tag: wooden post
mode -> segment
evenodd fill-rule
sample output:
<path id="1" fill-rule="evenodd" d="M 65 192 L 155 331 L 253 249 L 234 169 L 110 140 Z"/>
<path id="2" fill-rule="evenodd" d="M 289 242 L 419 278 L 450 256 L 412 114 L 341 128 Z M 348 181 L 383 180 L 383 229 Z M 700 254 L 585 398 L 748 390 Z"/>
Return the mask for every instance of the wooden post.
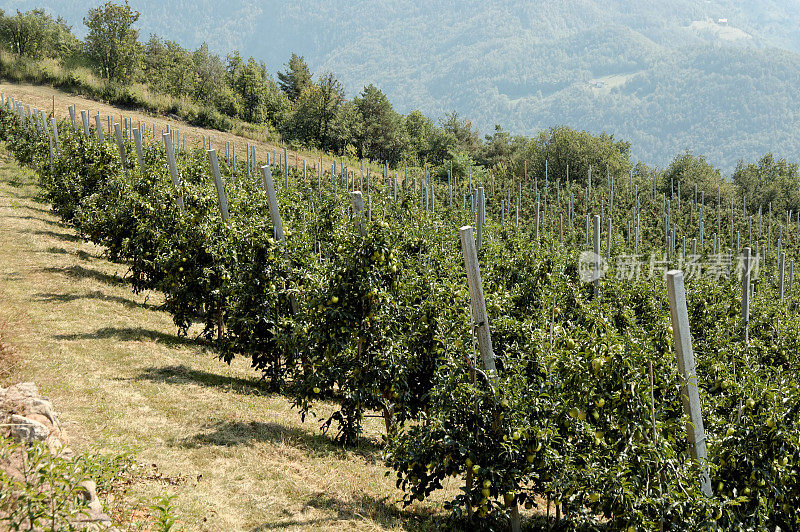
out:
<path id="1" fill-rule="evenodd" d="M 120 157 L 123 169 L 126 175 L 128 174 L 128 166 L 123 137 L 122 128 L 119 123 L 114 123 L 114 127 L 117 144 Z"/>
<path id="2" fill-rule="evenodd" d="M 701 472 L 700 479 L 701 491 L 710 498 L 713 494 L 707 466 L 707 446 L 702 416 L 697 377 L 695 371 L 695 364 L 685 294 L 683 273 L 679 270 L 669 270 L 666 275 L 669 300 L 671 321 L 676 354 L 681 382 L 681 397 L 684 413 L 688 417 L 686 427 L 692 458 L 698 462 Z"/>
<path id="3" fill-rule="evenodd" d="M 276 195 L 270 166 L 266 165 L 261 167 L 263 185 L 268 197 L 269 208 L 274 230 L 274 235 L 277 240 L 283 240 L 285 237 L 277 199 Z"/>
<path id="4" fill-rule="evenodd" d="M 168 165 L 174 190 L 176 194 L 181 213 L 185 212 L 184 200 L 182 195 L 178 191 L 180 183 L 174 153 L 174 146 L 172 142 L 170 133 L 164 132 L 162 137 L 165 147 Z"/>
<path id="5" fill-rule="evenodd" d="M 484 370 L 492 386 L 497 387 L 497 375 L 485 301 L 484 297 L 472 226 L 465 226 L 460 228 L 460 234 L 470 295 L 473 321 Z"/>
<path id="6" fill-rule="evenodd" d="M 363 222 L 363 197 L 361 191 L 353 191 L 351 194 L 351 205 L 354 217 L 355 217 L 355 223 L 362 237 L 366 234 L 366 229 Z"/>

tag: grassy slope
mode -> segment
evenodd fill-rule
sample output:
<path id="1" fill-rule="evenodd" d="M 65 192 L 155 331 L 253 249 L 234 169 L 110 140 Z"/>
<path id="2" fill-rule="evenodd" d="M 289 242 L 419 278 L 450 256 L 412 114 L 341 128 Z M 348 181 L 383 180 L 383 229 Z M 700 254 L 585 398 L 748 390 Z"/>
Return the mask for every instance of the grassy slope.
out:
<path id="1" fill-rule="evenodd" d="M 177 337 L 169 316 L 153 307 L 160 300 L 157 294 L 134 295 L 123 279 L 125 267 L 101 259 L 101 249 L 77 239 L 73 230 L 60 223 L 38 199 L 34 175 L 14 164 L 4 146 L 0 148 L 0 322 L 8 322 L 8 341 L 16 346 L 22 364 L 15 380 L 34 380 L 60 412 L 73 448 L 83 452 L 94 441 L 110 453 L 133 449 L 137 460 L 174 481 L 166 483 L 150 470 L 139 474 L 127 496 L 129 502 L 145 508 L 156 494 L 173 492 L 181 525 L 190 530 L 343 529 L 418 529 L 437 508 L 423 503 L 401 511 L 392 477 L 386 478 L 377 445 L 378 423 L 367 428 L 371 441 L 354 450 L 343 450 L 319 433 L 316 421 L 302 424 L 285 397 L 264 392 L 243 359 L 229 367 L 192 340 Z M 147 520 L 144 511 L 131 514 Z M 132 528 L 147 527 L 133 522 Z"/>
<path id="2" fill-rule="evenodd" d="M 136 126 L 141 121 L 151 136 L 154 123 L 158 135 L 165 130 L 167 125 L 178 130 L 182 140 L 186 134 L 186 145 L 203 146 L 203 136 L 211 137 L 212 147 L 224 158 L 225 142 L 234 142 L 237 160 L 243 163 L 246 159 L 246 143 L 256 147 L 256 158 L 259 164 L 264 164 L 268 152 L 271 160 L 283 156 L 284 147 L 265 141 L 224 132 L 192 126 L 180 119 L 153 115 L 137 109 L 129 109 L 97 101 L 78 95 L 67 93 L 46 85 L 18 84 L 0 79 L 0 90 L 6 98 L 12 97 L 33 109 L 43 109 L 48 115 L 53 109 L 53 97 L 55 97 L 55 114 L 58 119 L 69 119 L 69 105 L 75 105 L 78 127 L 82 127 L 80 110 L 88 110 L 90 126 L 94 128 L 96 114 L 100 113 L 105 134 L 108 136 L 107 125 L 107 116 L 112 116 L 112 122 L 120 122 L 120 115 L 129 118 Z M 294 165 L 297 156 L 300 170 L 305 157 L 309 170 L 319 163 L 319 151 L 288 149 L 288 158 L 290 165 Z M 325 171 L 330 171 L 333 160 L 327 153 L 323 158 Z M 360 168 L 359 162 L 346 159 L 345 163 L 351 170 Z M 369 167 L 374 172 L 381 172 L 381 165 L 365 162 L 365 168 Z M 338 173 L 340 170 L 340 158 L 336 157 Z M 148 137 L 146 142 L 153 142 L 152 138 Z M 158 143 L 162 142 L 159 136 Z"/>

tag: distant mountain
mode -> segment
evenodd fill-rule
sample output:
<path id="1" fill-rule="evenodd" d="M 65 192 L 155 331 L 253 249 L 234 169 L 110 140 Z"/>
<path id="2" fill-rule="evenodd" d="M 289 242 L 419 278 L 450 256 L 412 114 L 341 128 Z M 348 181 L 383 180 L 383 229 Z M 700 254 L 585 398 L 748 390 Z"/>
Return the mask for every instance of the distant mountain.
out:
<path id="1" fill-rule="evenodd" d="M 606 131 L 633 143 L 633 155 L 653 164 L 665 165 L 679 152 L 689 148 L 729 171 L 741 157 L 750 161 L 767 152 L 800 161 L 800 0 L 737 2 L 730 0 L 666 0 L 659 2 L 573 0 L 532 1 L 492 0 L 369 0 L 343 1 L 297 0 L 293 2 L 234 0 L 226 2 L 130 0 L 130 4 L 142 13 L 139 25 L 143 41 L 152 32 L 194 49 L 203 41 L 223 56 L 234 49 L 263 60 L 274 74 L 294 51 L 304 56 L 314 72 L 334 71 L 352 97 L 366 84 L 373 83 L 385 91 L 399 112 L 419 109 L 435 119 L 454 109 L 488 134 L 499 123 L 514 133 L 529 134 L 560 123 L 595 132 Z M 8 10 L 43 7 L 69 21 L 78 35 L 85 34 L 81 19 L 98 0 L 0 0 L 0 7 Z"/>

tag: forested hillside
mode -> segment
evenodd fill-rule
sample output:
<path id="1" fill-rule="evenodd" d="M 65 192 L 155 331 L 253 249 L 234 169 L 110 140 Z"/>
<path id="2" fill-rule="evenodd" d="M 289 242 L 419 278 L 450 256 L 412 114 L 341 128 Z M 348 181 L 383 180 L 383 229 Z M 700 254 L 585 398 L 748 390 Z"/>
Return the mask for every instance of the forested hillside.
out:
<path id="1" fill-rule="evenodd" d="M 314 74 L 334 73 L 349 100 L 371 83 L 384 92 L 397 111 L 405 114 L 417 109 L 436 122 L 453 110 L 486 134 L 498 123 L 513 134 L 532 135 L 542 129 L 562 124 L 596 133 L 604 131 L 631 142 L 633 156 L 663 167 L 685 148 L 706 155 L 711 162 L 730 172 L 740 159 L 755 160 L 768 151 L 792 159 L 800 158 L 800 126 L 795 109 L 800 65 L 800 3 L 796 0 L 744 3 L 722 0 L 705 2 L 674 0 L 656 3 L 627 1 L 531 2 L 496 0 L 489 2 L 412 2 L 360 1 L 344 4 L 304 0 L 290 3 L 235 0 L 222 4 L 206 0 L 169 2 L 133 0 L 131 6 L 142 13 L 137 26 L 144 42 L 152 32 L 192 50 L 205 43 L 223 59 L 234 50 L 264 61 L 268 75 L 274 78 L 293 52 L 303 56 Z M 82 19 L 98 0 L 7 0 L 0 3 L 6 11 L 43 7 L 64 18 L 80 38 L 87 32 Z"/>

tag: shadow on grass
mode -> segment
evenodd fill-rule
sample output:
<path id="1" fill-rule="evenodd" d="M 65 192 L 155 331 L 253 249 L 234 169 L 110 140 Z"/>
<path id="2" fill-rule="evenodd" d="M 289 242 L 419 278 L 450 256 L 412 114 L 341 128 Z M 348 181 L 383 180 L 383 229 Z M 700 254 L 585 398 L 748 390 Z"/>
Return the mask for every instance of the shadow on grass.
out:
<path id="1" fill-rule="evenodd" d="M 507 518 L 499 517 L 473 520 L 465 515 L 460 517 L 448 518 L 448 511 L 436 506 L 402 508 L 402 503 L 394 504 L 391 496 L 377 498 L 366 493 L 362 493 L 350 500 L 344 500 L 337 495 L 326 492 L 315 493 L 306 503 L 304 507 L 336 513 L 335 517 L 305 520 L 294 518 L 288 521 L 261 524 L 251 529 L 252 532 L 280 529 L 297 526 L 310 526 L 319 521 L 366 521 L 381 528 L 421 531 L 450 531 L 455 532 L 467 530 L 507 530 L 511 527 Z M 522 531 L 538 531 L 561 532 L 568 529 L 568 523 L 564 521 L 557 521 L 544 515 L 522 516 Z M 400 491 L 396 498 L 400 499 Z"/>
<path id="2" fill-rule="evenodd" d="M 25 220 L 32 220 L 42 222 L 49 225 L 61 228 L 66 228 L 67 226 L 61 222 L 50 220 L 44 218 L 39 216 L 27 215 L 9 215 L 5 217 L 11 218 L 15 218 Z"/>
<path id="3" fill-rule="evenodd" d="M 245 395 L 266 395 L 270 393 L 268 383 L 259 379 L 249 379 L 222 375 L 201 370 L 194 369 L 184 365 L 150 367 L 145 369 L 133 380 L 148 381 L 175 385 L 186 384 L 196 384 L 208 387 L 219 388 Z"/>
<path id="4" fill-rule="evenodd" d="M 156 310 L 160 307 L 146 303 L 141 303 L 124 297 L 105 294 L 100 291 L 93 291 L 83 294 L 70 294 L 48 293 L 37 293 L 32 296 L 34 300 L 42 302 L 70 302 L 85 299 L 91 299 L 108 302 L 118 303 L 130 308 L 142 308 L 148 310 Z"/>
<path id="5" fill-rule="evenodd" d="M 39 271 L 46 273 L 52 273 L 63 274 L 76 279 L 91 279 L 108 284 L 115 285 L 119 285 L 124 283 L 123 279 L 116 275 L 109 274 L 92 269 L 79 265 L 75 265 L 67 267 L 49 267 L 43 268 Z"/>
<path id="6" fill-rule="evenodd" d="M 48 205 L 49 203 L 43 192 L 39 191 L 35 191 L 30 193 L 22 192 L 16 192 L 12 190 L 5 190 L 4 194 L 9 197 L 20 200 L 29 200 L 41 204 Z M 41 210 L 41 212 L 52 213 L 51 209 L 34 209 L 37 210 Z M 21 187 L 13 187 L 19 189 L 29 184 L 23 183 Z M 33 208 L 28 205 L 23 208 Z M 33 187 L 34 185 L 29 185 Z"/>
<path id="7" fill-rule="evenodd" d="M 54 215 L 54 211 L 48 208 L 43 208 L 37 207 L 30 205 L 25 205 L 24 208 L 26 209 L 45 214 Z M 62 222 L 50 222 L 53 223 L 57 223 L 65 227 L 67 226 Z M 39 203 L 43 202 L 38 200 L 44 198 L 32 198 Z"/>
<path id="8" fill-rule="evenodd" d="M 414 511 L 400 509 L 390 501 L 390 497 L 378 498 L 363 493 L 353 500 L 346 501 L 339 497 L 325 492 L 320 492 L 312 496 L 305 504 L 305 509 L 311 508 L 335 513 L 334 517 L 305 519 L 295 517 L 289 520 L 259 525 L 249 530 L 256 532 L 294 527 L 311 527 L 324 523 L 333 523 L 339 521 L 366 521 L 381 528 L 386 528 L 419 531 L 460 530 L 451 526 L 443 515 L 435 513 L 432 509 L 424 509 L 418 508 Z"/>
<path id="9" fill-rule="evenodd" d="M 48 247 L 45 251 L 46 253 L 59 254 L 68 254 L 69 252 L 68 250 L 55 246 L 50 246 L 52 247 Z"/>
<path id="10" fill-rule="evenodd" d="M 346 449 L 330 436 L 336 433 L 333 427 L 327 436 L 321 432 L 313 434 L 306 430 L 294 427 L 287 427 L 274 423 L 254 422 L 219 422 L 207 427 L 207 431 L 181 441 L 181 445 L 193 447 L 205 445 L 215 445 L 224 446 L 248 444 L 254 441 L 301 441 L 305 443 L 304 448 L 327 454 L 333 451 L 342 452 Z M 254 395 L 263 396 L 275 394 L 269 382 L 262 379 L 228 376 L 197 369 L 182 365 L 145 368 L 134 380 L 143 380 L 174 385 L 193 384 L 219 389 L 244 395 Z M 371 462 L 379 461 L 381 447 L 377 441 L 363 437 L 356 446 L 346 447 L 347 451 L 354 453 Z M 319 426 L 313 417 L 308 423 L 316 430 Z"/>
<path id="11" fill-rule="evenodd" d="M 245 445 L 249 446 L 255 443 L 280 443 L 304 450 L 319 456 L 335 456 L 341 459 L 346 459 L 351 455 L 359 456 L 369 463 L 376 463 L 381 460 L 381 447 L 373 440 L 363 439 L 357 445 L 344 447 L 327 435 L 297 427 L 289 427 L 273 422 L 245 421 L 220 421 L 207 426 L 204 432 L 176 441 L 178 445 L 189 448 L 209 446 L 218 446 L 225 447 Z"/>
<path id="12" fill-rule="evenodd" d="M 164 333 L 159 331 L 155 331 L 138 327 L 105 327 L 94 332 L 54 335 L 53 338 L 57 340 L 83 340 L 114 339 L 122 341 L 151 341 L 169 346 L 204 346 L 205 344 L 202 340 Z"/>
<path id="13" fill-rule="evenodd" d="M 71 242 L 79 242 L 82 240 L 77 235 L 66 233 L 48 230 L 24 230 L 21 232 L 43 236 L 47 236 L 58 239 Z"/>

